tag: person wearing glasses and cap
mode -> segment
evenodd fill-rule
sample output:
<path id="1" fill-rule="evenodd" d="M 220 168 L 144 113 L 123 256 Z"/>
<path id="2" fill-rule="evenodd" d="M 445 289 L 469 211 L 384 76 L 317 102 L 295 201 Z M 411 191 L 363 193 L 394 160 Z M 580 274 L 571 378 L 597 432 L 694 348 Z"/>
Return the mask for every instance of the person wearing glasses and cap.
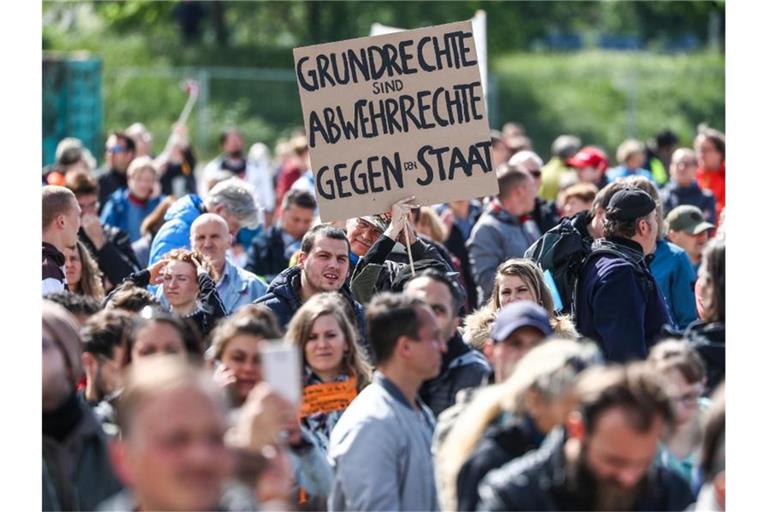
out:
<path id="1" fill-rule="evenodd" d="M 655 252 L 659 227 L 656 212 L 656 203 L 646 191 L 633 188 L 625 188 L 616 192 L 609 201 L 604 226 L 605 238 L 597 240 L 592 246 L 592 251 L 584 262 L 576 284 L 575 296 L 576 308 L 575 317 L 577 330 L 583 335 L 596 341 L 600 346 L 607 361 L 623 363 L 633 359 L 645 359 L 649 348 L 660 334 L 664 325 L 672 323 L 657 283 L 650 272 L 646 259 Z"/>
<path id="2" fill-rule="evenodd" d="M 430 261 L 434 266 L 451 273 L 454 269 L 450 261 L 450 256 L 433 241 L 418 235 L 414 227 L 418 219 L 417 214 L 419 206 L 414 203 L 414 195 L 395 202 L 388 213 L 352 218 L 347 221 L 346 232 L 350 245 L 350 262 L 355 265 L 351 277 L 350 286 L 356 300 L 363 304 L 368 303 L 376 293 L 393 290 L 400 274 L 410 268 L 406 245 L 410 241 L 410 250 L 414 263 Z"/>
<path id="3" fill-rule="evenodd" d="M 105 165 L 97 170 L 99 190 L 99 202 L 102 207 L 106 204 L 111 194 L 118 190 L 122 190 L 127 189 L 127 171 L 128 167 L 135 156 L 136 150 L 135 142 L 129 136 L 122 132 L 112 132 L 107 139 L 105 147 Z"/>

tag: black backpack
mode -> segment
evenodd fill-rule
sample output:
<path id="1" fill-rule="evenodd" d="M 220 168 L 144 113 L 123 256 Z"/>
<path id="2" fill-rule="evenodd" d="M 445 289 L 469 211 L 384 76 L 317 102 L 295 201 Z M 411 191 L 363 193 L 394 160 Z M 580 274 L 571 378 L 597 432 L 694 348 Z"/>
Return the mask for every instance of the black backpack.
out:
<path id="1" fill-rule="evenodd" d="M 536 262 L 544 272 L 550 272 L 562 302 L 561 312 L 570 312 L 573 299 L 573 292 L 584 261 L 591 251 L 591 238 L 586 239 L 574 225 L 575 218 L 565 218 L 557 225 L 549 230 L 527 249 L 524 256 Z"/>

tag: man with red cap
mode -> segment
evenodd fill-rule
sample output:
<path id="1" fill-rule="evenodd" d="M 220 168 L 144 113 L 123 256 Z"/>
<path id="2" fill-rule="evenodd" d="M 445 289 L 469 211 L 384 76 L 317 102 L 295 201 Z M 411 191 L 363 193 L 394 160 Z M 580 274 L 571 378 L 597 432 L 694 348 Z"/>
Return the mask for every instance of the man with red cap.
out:
<path id="1" fill-rule="evenodd" d="M 609 161 L 607 155 L 601 150 L 594 146 L 586 146 L 580 150 L 572 157 L 566 160 L 566 164 L 575 169 L 578 182 L 592 183 L 601 189 L 608 184 L 608 180 L 606 176 L 606 171 L 609 165 Z"/>

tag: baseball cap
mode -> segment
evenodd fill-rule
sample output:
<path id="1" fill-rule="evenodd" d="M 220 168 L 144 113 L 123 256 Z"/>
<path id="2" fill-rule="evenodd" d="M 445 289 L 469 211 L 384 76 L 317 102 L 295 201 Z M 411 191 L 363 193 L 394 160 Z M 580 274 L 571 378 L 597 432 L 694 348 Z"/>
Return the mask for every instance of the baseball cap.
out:
<path id="1" fill-rule="evenodd" d="M 594 167 L 601 171 L 608 169 L 609 161 L 607 155 L 602 151 L 596 147 L 592 146 L 586 146 L 580 150 L 573 156 L 565 161 L 568 166 L 576 168 Z"/>
<path id="2" fill-rule="evenodd" d="M 515 331 L 523 327 L 532 327 L 537 329 L 547 336 L 551 334 L 552 330 L 547 313 L 541 306 L 529 301 L 516 301 L 503 307 L 498 314 L 496 321 L 493 326 L 491 333 L 491 337 L 495 343 L 502 342 Z"/>
<path id="3" fill-rule="evenodd" d="M 606 209 L 606 218 L 610 220 L 625 221 L 631 221 L 646 216 L 655 210 L 656 204 L 649 194 L 642 190 L 633 188 L 623 188 L 615 193 L 611 198 Z"/>
<path id="4" fill-rule="evenodd" d="M 682 231 L 692 235 L 697 235 L 707 230 L 714 228 L 715 226 L 705 220 L 702 211 L 694 205 L 681 205 L 670 211 L 666 219 L 670 230 L 677 231 Z"/>
<path id="5" fill-rule="evenodd" d="M 373 215 L 369 215 L 358 217 L 361 219 L 370 224 L 383 233 L 386 230 L 389 224 L 390 220 L 387 215 L 383 214 L 377 214 Z"/>

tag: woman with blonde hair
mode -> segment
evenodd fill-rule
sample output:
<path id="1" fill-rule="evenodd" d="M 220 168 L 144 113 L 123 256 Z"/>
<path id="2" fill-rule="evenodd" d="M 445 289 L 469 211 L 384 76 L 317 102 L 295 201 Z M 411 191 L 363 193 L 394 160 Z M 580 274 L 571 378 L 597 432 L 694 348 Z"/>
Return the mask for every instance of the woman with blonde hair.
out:
<path id="1" fill-rule="evenodd" d="M 528 300 L 541 306 L 547 311 L 555 336 L 575 339 L 579 336 L 573 324 L 567 315 L 557 316 L 554 310 L 554 303 L 550 292 L 544 281 L 544 274 L 535 262 L 526 258 L 512 258 L 500 264 L 497 270 L 491 297 L 485 307 L 496 313 L 504 306 L 512 302 L 523 300 Z"/>
<path id="2" fill-rule="evenodd" d="M 102 272 L 99 270 L 98 265 L 85 246 L 82 242 L 77 241 L 75 248 L 65 250 L 65 272 L 68 285 L 70 292 L 91 297 L 100 302 L 104 299 L 105 293 L 102 281 Z"/>
<path id="3" fill-rule="evenodd" d="M 520 360 L 513 375 L 502 383 L 488 387 L 478 392 L 472 401 L 460 415 L 437 454 L 435 465 L 438 469 L 439 494 L 443 510 L 475 510 L 479 501 L 478 486 L 487 473 L 539 446 L 548 432 L 563 423 L 575 402 L 572 390 L 580 372 L 589 366 L 603 362 L 598 347 L 591 343 L 582 343 L 566 339 L 553 339 L 534 348 Z"/>
<path id="4" fill-rule="evenodd" d="M 357 330 L 349 319 L 353 317 L 345 301 L 339 294 L 332 292 L 315 295 L 300 307 L 289 323 L 285 337 L 286 341 L 297 346 L 301 355 L 304 371 L 304 398 L 300 415 L 302 426 L 309 431 L 322 451 L 326 453 L 331 431 L 350 402 L 370 381 L 370 370 L 359 355 Z"/>

